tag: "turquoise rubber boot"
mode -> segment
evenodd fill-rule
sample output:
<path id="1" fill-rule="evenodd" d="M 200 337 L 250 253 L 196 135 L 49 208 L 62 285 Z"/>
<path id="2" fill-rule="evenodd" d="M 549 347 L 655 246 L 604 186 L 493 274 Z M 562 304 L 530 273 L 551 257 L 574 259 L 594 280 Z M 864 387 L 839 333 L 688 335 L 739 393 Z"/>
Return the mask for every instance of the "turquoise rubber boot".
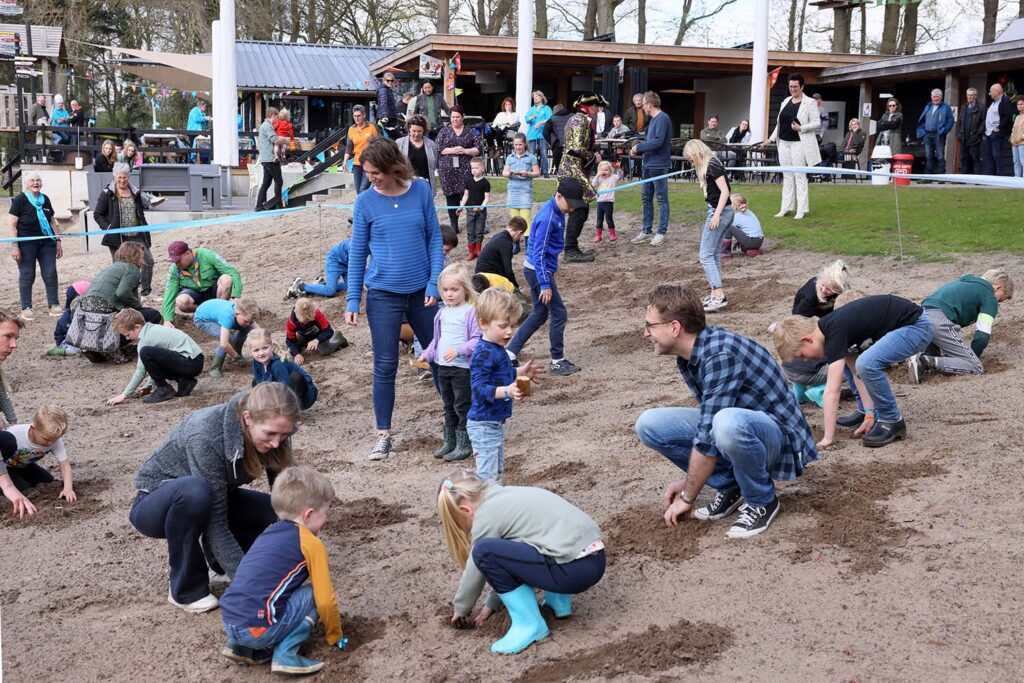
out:
<path id="1" fill-rule="evenodd" d="M 824 383 L 819 385 L 814 385 L 807 388 L 805 392 L 807 398 L 819 407 L 824 408 L 824 395 L 825 387 Z"/>
<path id="2" fill-rule="evenodd" d="M 806 386 L 800 383 L 794 382 L 792 385 L 792 390 L 797 402 L 801 404 L 807 401 Z"/>
<path id="3" fill-rule="evenodd" d="M 562 594 L 544 591 L 544 604 L 551 608 L 556 619 L 564 619 L 572 615 L 572 596 L 568 594 Z"/>
<path id="4" fill-rule="evenodd" d="M 517 654 L 536 642 L 544 639 L 550 634 L 547 625 L 540 613 L 533 588 L 525 584 L 510 592 L 498 595 L 509 612 L 512 622 L 508 632 L 491 646 L 491 652 L 505 654 Z"/>
<path id="5" fill-rule="evenodd" d="M 279 643 L 274 647 L 271 672 L 301 675 L 310 674 L 320 671 L 324 666 L 324 662 L 311 660 L 303 657 L 298 654 L 299 647 L 306 641 L 312 629 L 313 622 L 308 616 Z"/>

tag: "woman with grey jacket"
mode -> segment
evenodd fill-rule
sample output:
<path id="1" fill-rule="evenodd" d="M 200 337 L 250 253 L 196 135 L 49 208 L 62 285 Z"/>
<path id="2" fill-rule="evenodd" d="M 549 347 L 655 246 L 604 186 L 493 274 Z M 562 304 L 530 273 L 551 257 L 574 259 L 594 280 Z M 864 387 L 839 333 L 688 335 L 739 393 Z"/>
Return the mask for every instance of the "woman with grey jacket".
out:
<path id="1" fill-rule="evenodd" d="M 400 151 L 409 161 L 413 169 L 415 177 L 426 179 L 433 193 L 435 186 L 434 178 L 437 166 L 437 147 L 435 142 L 425 135 L 428 127 L 426 119 L 418 114 L 408 118 L 407 125 L 408 135 L 395 141 Z"/>
<path id="2" fill-rule="evenodd" d="M 232 397 L 227 403 L 202 409 L 187 416 L 171 431 L 162 445 L 141 466 L 135 480 L 137 493 L 128 518 L 134 527 L 148 537 L 167 540 L 170 569 L 169 603 L 194 614 L 218 608 L 220 602 L 210 593 L 208 567 L 216 573 L 233 577 L 242 557 L 262 531 L 277 520 L 268 494 L 242 488 L 265 472 L 271 485 L 276 474 L 292 463 L 290 438 L 299 419 L 300 407 L 295 394 L 284 384 L 266 383 Z"/>

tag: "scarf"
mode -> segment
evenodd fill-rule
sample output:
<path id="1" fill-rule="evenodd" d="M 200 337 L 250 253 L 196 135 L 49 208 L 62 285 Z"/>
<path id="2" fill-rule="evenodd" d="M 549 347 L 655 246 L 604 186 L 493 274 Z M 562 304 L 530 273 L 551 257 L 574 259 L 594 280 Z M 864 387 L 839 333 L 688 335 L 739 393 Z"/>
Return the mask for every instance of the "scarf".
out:
<path id="1" fill-rule="evenodd" d="M 44 213 L 43 208 L 45 201 L 44 195 L 40 193 L 34 197 L 28 190 L 24 190 L 23 193 L 30 203 L 36 210 L 37 219 L 39 223 L 41 231 L 45 236 L 55 239 L 55 235 Z"/>

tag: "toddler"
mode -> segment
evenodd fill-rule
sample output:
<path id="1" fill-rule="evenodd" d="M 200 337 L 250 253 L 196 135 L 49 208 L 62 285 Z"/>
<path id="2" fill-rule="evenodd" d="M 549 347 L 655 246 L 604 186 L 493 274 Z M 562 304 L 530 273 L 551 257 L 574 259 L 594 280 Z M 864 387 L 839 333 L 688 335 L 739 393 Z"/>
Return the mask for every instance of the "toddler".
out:
<path id="1" fill-rule="evenodd" d="M 288 147 L 294 145 L 294 128 L 290 120 L 290 112 L 286 109 L 281 109 L 278 113 L 278 117 L 273 125 L 277 139 L 274 144 L 274 156 L 278 158 L 283 162 L 286 161 L 287 155 Z"/>
<path id="2" fill-rule="evenodd" d="M 58 496 L 72 503 L 78 498 L 73 488 L 72 470 L 62 438 L 68 427 L 68 417 L 65 411 L 54 405 L 43 405 L 36 412 L 31 423 L 11 425 L 5 432 L 0 432 L 0 450 L 3 460 L 0 470 L 0 488 L 12 503 L 21 498 L 21 493 L 40 484 L 53 482 L 54 478 L 48 471 L 36 463 L 49 453 L 57 459 L 64 487 Z"/>
<path id="3" fill-rule="evenodd" d="M 602 161 L 598 166 L 598 171 L 592 181 L 593 189 L 598 192 L 597 203 L 596 236 L 594 242 L 602 242 L 603 225 L 607 225 L 609 233 L 609 241 L 615 242 L 617 238 L 613 215 L 615 196 L 614 190 L 618 181 L 622 178 L 621 172 L 613 167 L 610 161 Z"/>
<path id="4" fill-rule="evenodd" d="M 470 359 L 480 337 L 474 306 L 476 297 L 468 271 L 459 264 L 451 264 L 442 271 L 438 283 L 444 306 L 435 315 L 433 340 L 419 357 L 420 361 L 436 364 L 435 374 L 444 406 L 444 422 L 443 443 L 433 456 L 455 462 L 472 456 L 472 446 L 465 426 L 470 405 Z"/>
<path id="5" fill-rule="evenodd" d="M 747 256 L 756 256 L 761 254 L 761 248 L 764 238 L 764 234 L 759 220 L 749 209 L 746 197 L 738 194 L 732 194 L 732 203 L 734 214 L 732 225 L 727 228 L 724 237 L 722 249 L 722 257 L 732 257 L 732 247 L 735 242 Z"/>
<path id="6" fill-rule="evenodd" d="M 468 210 L 467 221 L 467 239 L 470 261 L 479 256 L 486 228 L 487 211 L 486 206 L 490 198 L 491 188 L 489 182 L 484 176 L 485 161 L 479 157 L 473 157 L 470 163 L 471 177 L 465 180 L 465 189 L 461 203 L 460 213 L 464 210 Z"/>
<path id="7" fill-rule="evenodd" d="M 216 378 L 222 377 L 222 369 L 225 357 L 229 355 L 237 362 L 243 361 L 242 348 L 259 312 L 259 307 L 252 299 L 242 298 L 236 302 L 220 299 L 211 299 L 199 305 L 194 314 L 194 323 L 197 328 L 208 335 L 219 339 L 219 344 L 215 351 L 209 374 Z"/>
<path id="8" fill-rule="evenodd" d="M 282 359 L 278 356 L 269 331 L 258 327 L 250 333 L 249 346 L 253 357 L 252 366 L 253 377 L 252 386 L 267 382 L 279 382 L 290 387 L 299 400 L 302 410 L 308 410 L 316 402 L 318 390 L 309 374 L 295 362 Z"/>
<path id="9" fill-rule="evenodd" d="M 305 362 L 302 352 L 307 351 L 316 351 L 322 356 L 330 355 L 339 349 L 347 347 L 348 343 L 340 331 L 335 331 L 322 311 L 309 299 L 302 297 L 298 300 L 286 324 L 286 343 L 289 351 L 296 364 L 301 365 Z"/>
<path id="10" fill-rule="evenodd" d="M 271 672 L 300 675 L 323 670 L 324 662 L 306 659 L 298 654 L 300 646 L 307 640 L 318 617 L 323 622 L 327 644 L 343 649 L 348 642 L 343 634 L 335 592 L 331 580 L 327 553 L 319 534 L 326 522 L 328 510 L 335 499 L 335 491 L 328 478 L 310 468 L 286 467 L 275 480 L 271 494 L 271 505 L 280 520 L 264 530 L 243 557 L 231 583 L 220 600 L 223 627 L 228 639 L 222 655 L 242 664 L 264 664 L 271 659 Z"/>

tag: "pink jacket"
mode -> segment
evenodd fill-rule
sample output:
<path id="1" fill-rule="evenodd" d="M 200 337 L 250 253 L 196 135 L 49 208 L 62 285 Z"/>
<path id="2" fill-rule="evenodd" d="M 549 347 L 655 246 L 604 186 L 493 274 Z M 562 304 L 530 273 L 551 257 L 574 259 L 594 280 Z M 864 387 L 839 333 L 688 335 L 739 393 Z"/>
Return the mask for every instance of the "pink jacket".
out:
<path id="1" fill-rule="evenodd" d="M 472 307 L 466 316 L 465 342 L 457 346 L 456 350 L 459 355 L 466 358 L 471 358 L 475 347 L 482 335 L 477 320 L 476 309 Z M 438 358 L 438 352 L 437 345 L 440 338 L 441 316 L 443 309 L 439 309 L 434 321 L 433 338 L 430 344 L 423 352 L 422 356 L 427 362 L 436 363 Z"/>

